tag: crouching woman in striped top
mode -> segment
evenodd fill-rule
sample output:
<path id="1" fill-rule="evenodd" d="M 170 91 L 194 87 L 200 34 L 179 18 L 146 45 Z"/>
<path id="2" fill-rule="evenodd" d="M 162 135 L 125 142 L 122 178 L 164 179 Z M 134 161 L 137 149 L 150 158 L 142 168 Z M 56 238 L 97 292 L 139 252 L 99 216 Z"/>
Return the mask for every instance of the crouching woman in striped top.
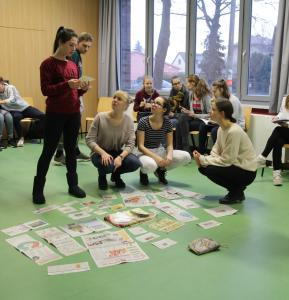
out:
<path id="1" fill-rule="evenodd" d="M 166 184 L 168 183 L 165 177 L 166 171 L 175 168 L 179 166 L 188 164 L 191 160 L 190 154 L 188 152 L 179 150 L 173 150 L 173 131 L 171 121 L 164 115 L 168 115 L 170 110 L 169 101 L 162 97 L 157 97 L 152 103 L 150 116 L 144 117 L 139 121 L 137 131 L 137 137 L 139 154 L 139 158 L 142 165 L 140 171 L 140 183 L 143 185 L 149 185 L 148 173 L 154 173 L 158 178 L 160 183 Z"/>

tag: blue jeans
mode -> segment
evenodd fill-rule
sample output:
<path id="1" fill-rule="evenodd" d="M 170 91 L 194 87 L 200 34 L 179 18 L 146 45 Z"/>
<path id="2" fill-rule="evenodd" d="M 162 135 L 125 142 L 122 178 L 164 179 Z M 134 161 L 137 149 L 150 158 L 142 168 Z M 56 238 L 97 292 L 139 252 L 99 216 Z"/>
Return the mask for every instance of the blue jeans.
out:
<path id="1" fill-rule="evenodd" d="M 128 154 L 123 160 L 121 166 L 114 172 L 120 174 L 132 172 L 138 169 L 141 165 L 139 158 L 133 154 Z M 92 155 L 91 160 L 93 164 L 97 169 L 98 167 L 98 172 L 100 176 L 105 176 L 106 174 L 113 173 L 114 169 L 114 162 L 112 161 L 109 165 L 105 166 L 102 164 L 100 155 L 96 153 Z M 120 150 L 118 151 L 105 151 L 109 154 L 114 158 L 116 158 L 122 151 Z"/>

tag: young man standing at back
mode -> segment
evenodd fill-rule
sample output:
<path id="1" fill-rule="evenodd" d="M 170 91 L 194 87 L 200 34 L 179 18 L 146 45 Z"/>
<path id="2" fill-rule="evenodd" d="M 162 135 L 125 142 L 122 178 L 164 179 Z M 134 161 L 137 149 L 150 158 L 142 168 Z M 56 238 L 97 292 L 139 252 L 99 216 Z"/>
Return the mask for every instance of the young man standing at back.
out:
<path id="1" fill-rule="evenodd" d="M 84 32 L 79 35 L 78 39 L 78 43 L 75 50 L 70 59 L 71 60 L 77 65 L 79 73 L 79 77 L 81 77 L 83 72 L 82 63 L 82 59 L 81 54 L 86 54 L 90 48 L 92 44 L 93 40 L 93 38 L 91 34 Z M 61 165 L 65 165 L 65 159 L 63 145 L 63 140 L 61 137 L 61 141 L 59 143 L 54 159 L 55 164 Z M 78 160 L 85 161 L 90 160 L 90 157 L 81 152 L 78 145 L 78 141 L 77 140 L 76 152 L 77 158 Z M 84 110 L 83 96 L 82 98 L 82 96 L 78 99 L 80 99 L 80 113 L 82 114 Z"/>

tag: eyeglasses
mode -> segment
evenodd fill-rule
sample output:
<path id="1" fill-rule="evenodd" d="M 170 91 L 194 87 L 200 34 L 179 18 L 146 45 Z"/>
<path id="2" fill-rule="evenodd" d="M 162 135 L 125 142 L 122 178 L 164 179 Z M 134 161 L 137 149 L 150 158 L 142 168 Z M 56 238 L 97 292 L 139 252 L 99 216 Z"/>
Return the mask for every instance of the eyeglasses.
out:
<path id="1" fill-rule="evenodd" d="M 163 104 L 158 101 L 154 101 L 153 103 L 158 106 L 161 107 L 163 107 Z"/>

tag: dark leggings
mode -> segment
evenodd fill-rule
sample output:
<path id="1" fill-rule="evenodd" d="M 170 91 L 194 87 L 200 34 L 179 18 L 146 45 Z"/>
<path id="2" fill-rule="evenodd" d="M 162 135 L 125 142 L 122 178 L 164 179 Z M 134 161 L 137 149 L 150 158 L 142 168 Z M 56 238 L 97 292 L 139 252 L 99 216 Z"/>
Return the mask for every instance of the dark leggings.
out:
<path id="1" fill-rule="evenodd" d="M 76 172 L 76 151 L 75 151 L 78 134 L 80 126 L 80 113 L 69 114 L 51 113 L 46 113 L 45 126 L 44 143 L 42 152 L 37 165 L 37 176 L 41 178 L 45 177 L 48 171 L 50 162 L 57 148 L 58 143 L 61 135 L 63 132 L 64 143 L 64 147 L 66 154 L 66 164 L 67 172 L 71 174 Z"/>
<path id="2" fill-rule="evenodd" d="M 273 169 L 275 170 L 279 170 L 281 169 L 281 165 L 282 149 L 283 145 L 289 143 L 289 127 L 277 126 L 273 131 L 271 135 L 268 140 L 264 150 L 261 154 L 266 158 L 273 149 L 272 158 L 273 156 Z"/>
<path id="3" fill-rule="evenodd" d="M 184 114 L 179 117 L 179 120 L 176 129 L 176 148 L 179 150 L 186 150 L 187 152 L 189 145 L 189 134 L 191 130 L 199 131 L 202 124 L 205 124 L 202 120 L 195 118 L 190 117 Z M 198 137 L 200 138 L 199 143 L 205 145 L 206 141 L 206 136 L 204 141 L 203 139 L 202 141 L 202 137 Z"/>
<path id="4" fill-rule="evenodd" d="M 10 111 L 11 114 L 13 118 L 14 126 L 16 132 L 18 137 L 19 138 L 23 137 L 23 132 L 21 124 L 21 120 L 24 118 L 30 118 L 37 119 L 41 122 L 44 122 L 45 118 L 45 114 L 36 108 L 31 106 L 28 106 L 27 108 L 20 112 L 21 111 Z"/>
<path id="5" fill-rule="evenodd" d="M 243 192 L 249 184 L 253 182 L 256 176 L 256 171 L 248 171 L 235 166 L 223 167 L 210 165 L 206 167 L 200 167 L 199 172 L 207 177 L 212 181 L 217 184 L 225 188 L 230 192 L 235 193 Z"/>

